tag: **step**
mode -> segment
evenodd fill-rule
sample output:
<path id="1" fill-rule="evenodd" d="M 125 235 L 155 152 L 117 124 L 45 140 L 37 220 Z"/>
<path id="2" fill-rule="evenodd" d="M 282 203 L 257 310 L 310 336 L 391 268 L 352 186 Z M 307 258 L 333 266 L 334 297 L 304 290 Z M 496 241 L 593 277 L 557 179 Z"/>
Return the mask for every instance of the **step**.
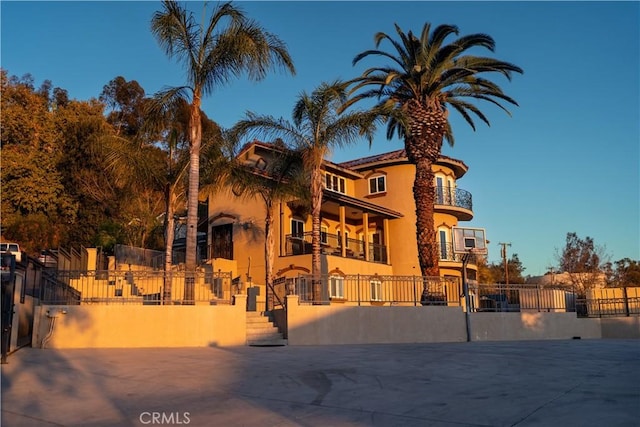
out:
<path id="1" fill-rule="evenodd" d="M 279 332 L 278 328 L 273 324 L 272 320 L 261 312 L 247 312 L 246 315 L 247 327 L 246 331 L 247 339 L 247 345 L 252 346 L 283 346 L 287 345 L 287 340 L 283 338 L 283 334 Z"/>
<path id="2" fill-rule="evenodd" d="M 279 346 L 287 346 L 288 343 L 286 339 L 280 338 L 275 338 L 271 339 L 248 339 L 246 343 L 250 346 L 262 347 Z"/>
<path id="3" fill-rule="evenodd" d="M 265 329 L 263 330 L 247 330 L 247 334 L 246 332 L 247 337 L 259 337 L 274 336 L 278 336 L 282 337 L 282 334 L 276 329 Z"/>

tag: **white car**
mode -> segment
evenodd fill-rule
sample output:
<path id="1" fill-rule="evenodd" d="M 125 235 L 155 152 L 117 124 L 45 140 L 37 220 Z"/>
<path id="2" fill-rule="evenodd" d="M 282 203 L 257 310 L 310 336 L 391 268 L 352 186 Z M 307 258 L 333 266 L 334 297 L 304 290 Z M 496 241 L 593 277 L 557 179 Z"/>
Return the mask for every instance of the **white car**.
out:
<path id="1" fill-rule="evenodd" d="M 22 258 L 22 253 L 21 253 L 19 245 L 16 243 L 0 243 L 0 253 L 10 253 L 14 255 L 15 255 L 16 263 L 20 263 Z"/>

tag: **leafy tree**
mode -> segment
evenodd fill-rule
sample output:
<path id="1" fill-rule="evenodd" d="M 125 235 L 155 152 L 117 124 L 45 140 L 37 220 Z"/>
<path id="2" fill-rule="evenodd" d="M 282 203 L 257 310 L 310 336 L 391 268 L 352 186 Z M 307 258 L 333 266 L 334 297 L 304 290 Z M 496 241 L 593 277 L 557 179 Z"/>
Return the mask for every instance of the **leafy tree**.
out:
<path id="1" fill-rule="evenodd" d="M 217 4 L 207 24 L 199 25 L 193 14 L 174 1 L 163 1 L 163 10 L 155 13 L 151 22 L 151 29 L 159 44 L 170 58 L 176 58 L 185 65 L 188 83 L 184 86 L 166 89 L 155 96 L 164 103 L 169 104 L 175 103 L 177 99 L 190 99 L 189 134 L 190 154 L 188 180 L 187 229 L 185 266 L 187 271 L 194 271 L 196 266 L 197 222 L 201 144 L 202 140 L 201 107 L 202 97 L 212 94 L 215 88 L 246 72 L 251 80 L 261 80 L 272 67 L 279 65 L 293 73 L 294 67 L 285 46 L 280 39 L 264 30 L 254 22 L 246 18 L 241 10 L 230 3 Z"/>
<path id="2" fill-rule="evenodd" d="M 136 80 L 128 81 L 122 76 L 118 76 L 105 85 L 99 98 L 107 107 L 110 111 L 107 117 L 107 121 L 113 125 L 116 130 L 116 134 L 131 137 L 137 136 L 143 124 L 144 112 L 146 99 L 144 90 Z"/>
<path id="3" fill-rule="evenodd" d="M 576 291 L 580 296 L 584 297 L 587 291 L 595 287 L 602 279 L 604 274 L 603 269 L 606 258 L 605 248 L 595 244 L 594 239 L 588 236 L 582 240 L 575 232 L 569 232 L 566 236 L 566 241 L 565 246 L 557 256 L 560 270 L 567 273 L 572 284 Z"/>
<path id="4" fill-rule="evenodd" d="M 371 143 L 373 138 L 376 124 L 372 114 L 358 111 L 338 114 L 347 100 L 345 83 L 334 82 L 332 83 L 323 83 L 310 94 L 303 92 L 299 97 L 293 109 L 292 122 L 270 116 L 259 116 L 251 112 L 247 113 L 247 118 L 238 122 L 230 132 L 237 138 L 252 135 L 266 139 L 282 138 L 301 153 L 305 169 L 310 176 L 310 190 L 312 225 L 312 256 L 313 296 L 315 302 L 319 302 L 321 297 L 320 282 L 317 278 L 321 270 L 321 240 L 320 216 L 322 203 L 323 185 L 322 165 L 324 160 L 334 148 L 354 143 L 360 138 L 364 137 Z"/>
<path id="5" fill-rule="evenodd" d="M 494 284 L 502 284 L 506 283 L 505 270 L 504 262 L 496 262 L 488 264 L 486 264 L 481 267 L 479 264 L 479 279 L 481 283 Z M 513 253 L 507 261 L 507 268 L 509 283 L 516 283 L 518 284 L 525 283 L 525 279 L 523 275 L 525 268 L 519 258 L 517 253 Z"/>
<path id="6" fill-rule="evenodd" d="M 438 256 L 433 211 L 435 198 L 433 165 L 441 154 L 442 143 L 445 139 L 453 146 L 454 140 L 449 118 L 450 109 L 457 111 L 475 131 L 475 125 L 472 115 L 489 124 L 487 117 L 470 100 L 482 100 L 490 102 L 507 112 L 502 102 L 517 105 L 515 100 L 505 95 L 498 85 L 483 76 L 489 73 L 498 73 L 510 79 L 513 72 L 522 74 L 522 69 L 515 65 L 495 59 L 471 54 L 470 50 L 487 49 L 493 52 L 495 44 L 493 39 L 485 34 L 474 34 L 460 37 L 445 45 L 446 39 L 453 34 L 458 35 L 458 27 L 450 25 L 440 25 L 432 30 L 430 24 L 426 22 L 419 36 L 410 31 L 405 34 L 396 23 L 397 40 L 382 32 L 377 33 L 374 38 L 376 49 L 364 51 L 356 56 L 353 61 L 354 65 L 365 58 L 373 56 L 384 62 L 380 66 L 366 69 L 359 78 L 354 79 L 353 91 L 365 90 L 354 97 L 352 102 L 375 97 L 379 102 L 373 107 L 388 118 L 387 139 L 396 134 L 404 140 L 407 157 L 416 168 L 413 192 L 416 208 L 416 229 L 419 263 L 423 276 L 439 276 Z M 391 44 L 391 52 L 377 49 L 385 41 Z"/>
<path id="7" fill-rule="evenodd" d="M 1 212 L 3 233 L 6 237 L 20 242 L 24 250 L 32 254 L 38 253 L 40 249 L 66 242 L 68 227 L 76 218 L 78 203 L 70 195 L 64 184 L 64 178 L 57 168 L 61 153 L 58 143 L 60 133 L 55 125 L 55 117 L 49 106 L 49 95 L 51 83 L 47 81 L 37 91 L 34 87 L 33 78 L 29 75 L 19 78 L 9 75 L 5 70 L 1 70 L 1 103 L 2 173 L 0 177 L 2 196 Z M 35 236 L 36 231 L 40 237 Z"/>
<path id="8" fill-rule="evenodd" d="M 629 258 L 624 258 L 612 263 L 609 262 L 605 263 L 604 269 L 606 277 L 607 286 L 614 287 L 640 287 L 640 262 Z"/>

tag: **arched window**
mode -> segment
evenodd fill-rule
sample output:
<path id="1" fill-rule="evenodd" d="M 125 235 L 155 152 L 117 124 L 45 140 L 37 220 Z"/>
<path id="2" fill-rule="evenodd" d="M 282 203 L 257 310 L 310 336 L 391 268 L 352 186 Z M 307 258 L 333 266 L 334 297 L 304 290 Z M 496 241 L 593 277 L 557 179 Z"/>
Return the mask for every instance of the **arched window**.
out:
<path id="1" fill-rule="evenodd" d="M 444 226 L 440 226 L 438 229 L 438 238 L 440 257 L 441 260 L 451 260 L 453 259 L 450 229 Z"/>

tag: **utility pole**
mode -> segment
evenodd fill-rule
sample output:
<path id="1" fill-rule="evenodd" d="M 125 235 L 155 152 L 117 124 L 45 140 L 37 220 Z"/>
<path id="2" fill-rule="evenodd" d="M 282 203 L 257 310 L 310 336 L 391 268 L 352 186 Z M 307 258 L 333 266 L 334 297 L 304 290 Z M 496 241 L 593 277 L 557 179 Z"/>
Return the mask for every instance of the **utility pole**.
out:
<path id="1" fill-rule="evenodd" d="M 502 246 L 501 253 L 503 260 L 505 272 L 505 284 L 507 285 L 509 284 L 508 269 L 507 250 L 507 246 L 511 246 L 511 243 L 502 243 L 502 242 L 498 244 Z"/>

